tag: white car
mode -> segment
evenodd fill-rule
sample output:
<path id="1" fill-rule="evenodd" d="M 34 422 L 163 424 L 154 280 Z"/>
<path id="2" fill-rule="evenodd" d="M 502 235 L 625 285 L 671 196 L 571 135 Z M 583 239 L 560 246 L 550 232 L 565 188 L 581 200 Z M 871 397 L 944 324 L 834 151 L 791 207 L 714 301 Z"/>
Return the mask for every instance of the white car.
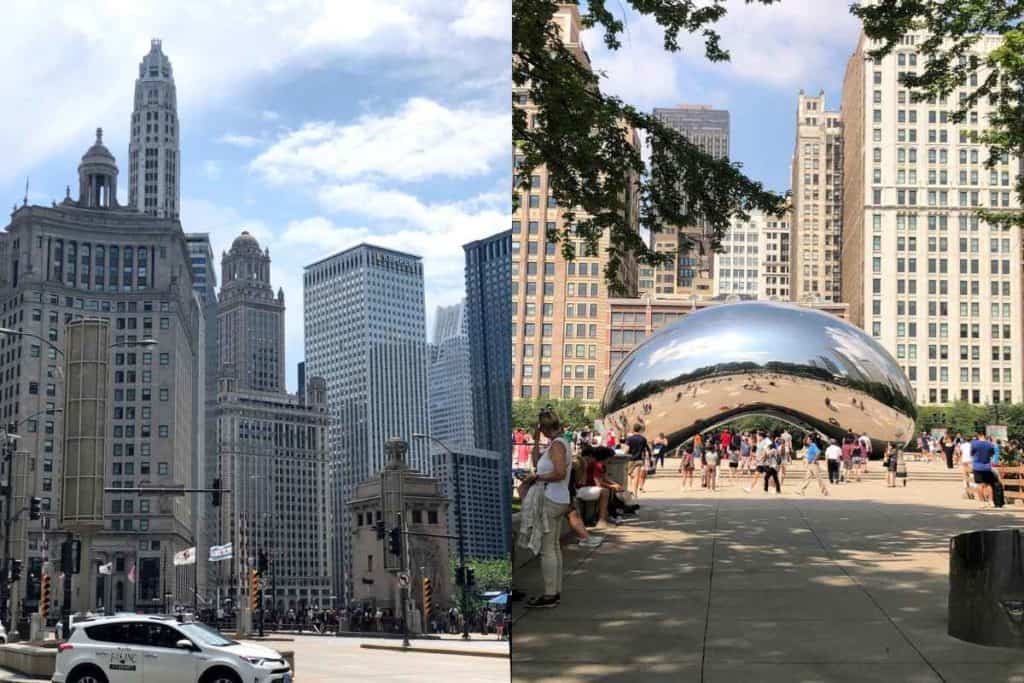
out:
<path id="1" fill-rule="evenodd" d="M 240 643 L 226 638 L 216 630 L 197 622 L 180 622 L 172 616 L 122 615 L 79 620 L 75 624 L 67 640 L 59 645 L 53 683 L 221 683 L 293 683 L 290 667 L 282 655 L 268 648 Z"/>

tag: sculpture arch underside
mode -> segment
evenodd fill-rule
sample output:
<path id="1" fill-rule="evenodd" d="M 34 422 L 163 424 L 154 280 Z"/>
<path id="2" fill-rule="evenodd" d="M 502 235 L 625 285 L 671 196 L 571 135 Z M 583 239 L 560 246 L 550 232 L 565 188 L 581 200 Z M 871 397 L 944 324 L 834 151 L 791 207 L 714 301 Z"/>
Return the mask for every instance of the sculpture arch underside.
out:
<path id="1" fill-rule="evenodd" d="M 644 425 L 649 436 L 665 433 L 671 448 L 700 433 L 744 416 L 767 415 L 839 439 L 849 431 L 870 437 L 876 454 L 882 453 L 887 442 L 902 446 L 912 437 L 916 415 L 913 390 L 894 359 L 873 339 L 855 326 L 821 311 L 795 305 L 764 302 L 744 302 L 714 306 L 692 313 L 653 334 L 625 358 L 613 374 L 602 404 L 603 423 L 621 434 L 630 431 L 637 422 Z"/>

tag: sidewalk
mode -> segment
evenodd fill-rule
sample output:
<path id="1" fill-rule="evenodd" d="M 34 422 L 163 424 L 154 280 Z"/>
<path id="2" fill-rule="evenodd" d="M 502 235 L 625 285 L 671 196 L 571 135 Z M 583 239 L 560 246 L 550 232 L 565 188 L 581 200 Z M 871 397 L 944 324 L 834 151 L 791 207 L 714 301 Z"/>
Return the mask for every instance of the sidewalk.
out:
<path id="1" fill-rule="evenodd" d="M 949 537 L 962 531 L 1021 523 L 1024 504 L 992 511 L 962 498 L 958 476 L 937 465 L 911 463 L 908 487 L 886 488 L 878 462 L 866 481 L 832 487 L 826 499 L 810 486 L 804 498 L 791 491 L 803 478 L 802 468 L 791 472 L 781 496 L 758 489 L 748 495 L 732 482 L 714 493 L 699 488 L 681 494 L 673 462 L 648 482 L 638 518 L 608 532 L 605 543 L 593 552 L 567 546 L 562 604 L 557 608 L 530 612 L 515 604 L 512 653 L 514 681 L 702 681 L 851 681 L 884 680 L 914 682 L 1024 681 L 1024 655 L 1016 650 L 975 646 L 946 636 L 946 604 Z M 514 576 L 515 586 L 531 595 L 541 591 L 539 566 L 535 560 Z"/>

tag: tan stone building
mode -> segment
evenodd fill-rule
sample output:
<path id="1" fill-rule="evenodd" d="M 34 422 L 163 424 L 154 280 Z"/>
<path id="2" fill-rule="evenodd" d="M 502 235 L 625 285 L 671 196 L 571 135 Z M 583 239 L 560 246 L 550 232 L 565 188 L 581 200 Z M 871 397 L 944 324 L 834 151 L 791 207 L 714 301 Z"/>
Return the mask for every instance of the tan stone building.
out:
<path id="1" fill-rule="evenodd" d="M 863 33 L 848 64 L 843 85 L 844 168 L 842 290 L 850 305 L 850 317 L 894 355 L 914 386 L 919 403 L 944 403 L 961 399 L 980 404 L 1022 400 L 1021 229 L 992 227 L 976 215 L 980 208 L 1019 209 L 1012 185 L 1019 171 L 1019 159 L 1003 158 L 992 169 L 986 167 L 987 148 L 973 142 L 973 134 L 983 129 L 991 108 L 986 100 L 980 102 L 961 125 L 949 120 L 966 90 L 955 92 L 948 100 L 915 102 L 897 80 L 902 72 L 918 73 L 924 59 L 916 51 L 923 37 L 910 33 L 880 64 L 866 59 L 869 42 Z M 973 49 L 982 57 L 1000 43 L 998 37 L 982 37 Z M 971 78 L 974 83 L 987 77 L 983 69 Z"/>
<path id="2" fill-rule="evenodd" d="M 607 333 L 602 321 L 608 320 L 608 289 L 604 275 L 609 237 L 607 233 L 601 238 L 596 256 L 585 256 L 581 241 L 577 246 L 577 257 L 571 262 L 563 258 L 559 246 L 546 240 L 547 230 L 563 230 L 565 208 L 557 205 L 549 193 L 547 169 L 542 167 L 532 171 L 530 191 L 521 193 L 519 205 L 512 218 L 512 339 L 513 398 L 554 397 L 597 401 L 607 378 L 601 371 L 601 360 L 607 353 Z M 562 4 L 553 19 L 560 26 L 564 43 L 589 67 L 589 59 L 580 42 L 580 18 L 576 4 Z M 620 269 L 619 282 L 626 293 L 635 294 L 637 272 L 634 261 L 627 258 Z M 627 214 L 623 219 L 634 228 L 638 222 L 638 204 L 636 195 L 626 198 Z M 525 89 L 514 93 L 515 106 L 524 108 L 531 117 L 533 108 Z M 633 144 L 640 144 L 635 131 L 623 130 Z"/>
<path id="3" fill-rule="evenodd" d="M 790 242 L 791 283 L 790 294 L 793 300 L 841 302 L 842 186 L 842 121 L 840 112 L 827 110 L 824 91 L 815 96 L 806 95 L 802 89 L 798 96 L 796 119 L 796 139 L 791 166 L 792 212 L 792 238 Z"/>
<path id="4" fill-rule="evenodd" d="M 762 299 L 789 300 L 790 289 L 790 215 L 777 216 L 758 210 L 752 210 L 747 221 L 734 216 L 731 221 L 729 229 L 722 239 L 720 252 L 714 256 L 714 293 L 716 297 L 742 296 Z"/>
<path id="5" fill-rule="evenodd" d="M 409 532 L 405 547 L 409 558 L 403 567 L 410 577 L 410 630 L 417 630 L 422 621 L 413 612 L 423 615 L 423 577 L 431 579 L 433 614 L 437 617 L 450 606 L 453 593 L 449 539 L 442 537 L 449 534 L 448 519 L 449 500 L 444 494 L 441 482 L 409 468 L 405 460 L 405 444 L 392 439 L 388 446 L 389 459 L 382 473 L 359 484 L 347 506 L 351 519 L 352 574 L 353 590 L 350 608 L 360 606 L 390 610 L 396 617 L 401 615 L 401 599 L 397 573 L 403 566 L 402 559 L 388 554 L 387 530 L 396 526 L 395 512 L 401 509 L 404 525 Z M 384 484 L 389 471 L 396 474 L 400 495 L 393 497 L 391 484 Z M 376 522 L 383 522 L 385 538 L 379 539 Z"/>

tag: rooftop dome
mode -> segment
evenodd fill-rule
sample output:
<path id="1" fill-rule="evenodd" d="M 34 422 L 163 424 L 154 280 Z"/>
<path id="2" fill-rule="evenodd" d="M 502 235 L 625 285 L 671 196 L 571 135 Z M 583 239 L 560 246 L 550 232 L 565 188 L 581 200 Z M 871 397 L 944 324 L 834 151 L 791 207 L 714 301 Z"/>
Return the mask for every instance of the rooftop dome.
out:
<path id="1" fill-rule="evenodd" d="M 260 251 L 259 242 L 247 231 L 242 231 L 240 235 L 234 240 L 231 247 L 231 251 L 250 250 Z"/>
<path id="2" fill-rule="evenodd" d="M 84 154 L 81 161 L 82 164 L 98 163 L 111 164 L 115 164 L 115 158 L 106 146 L 102 143 L 102 128 L 96 128 L 96 141 Z"/>

